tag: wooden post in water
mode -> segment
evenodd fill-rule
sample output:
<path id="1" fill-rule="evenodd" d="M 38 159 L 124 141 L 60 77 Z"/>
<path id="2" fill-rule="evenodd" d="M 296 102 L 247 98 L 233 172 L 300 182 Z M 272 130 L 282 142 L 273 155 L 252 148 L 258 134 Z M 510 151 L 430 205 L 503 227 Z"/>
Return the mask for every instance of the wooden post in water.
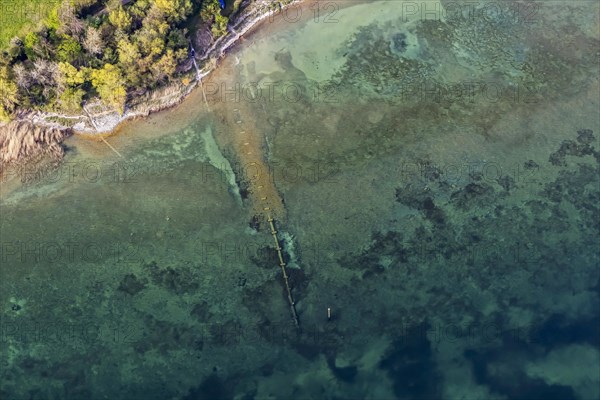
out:
<path id="1" fill-rule="evenodd" d="M 264 171 L 269 171 L 267 160 L 262 147 L 265 139 L 253 121 L 256 117 L 254 112 L 243 101 L 238 108 L 234 108 L 229 120 L 230 126 L 241 125 L 238 133 L 233 136 L 234 149 L 240 160 L 257 172 L 249 181 L 248 190 L 252 198 L 252 209 L 253 215 L 265 218 L 269 224 L 277 252 L 279 264 L 282 273 L 288 301 L 294 323 L 299 330 L 300 324 L 290 286 L 282 251 L 274 224 L 274 218 L 278 218 L 279 223 L 284 219 L 285 211 L 282 199 L 275 185 L 274 180 Z"/>
<path id="2" fill-rule="evenodd" d="M 286 265 L 284 261 L 282 253 L 282 249 L 279 244 L 279 240 L 277 238 L 277 231 L 275 230 L 274 221 L 269 213 L 267 219 L 270 225 L 272 235 L 275 243 L 280 265 L 281 268 L 290 308 L 294 322 L 297 328 L 300 329 L 299 320 L 295 307 L 295 302 L 293 298 L 289 284 L 288 276 L 286 270 Z"/>

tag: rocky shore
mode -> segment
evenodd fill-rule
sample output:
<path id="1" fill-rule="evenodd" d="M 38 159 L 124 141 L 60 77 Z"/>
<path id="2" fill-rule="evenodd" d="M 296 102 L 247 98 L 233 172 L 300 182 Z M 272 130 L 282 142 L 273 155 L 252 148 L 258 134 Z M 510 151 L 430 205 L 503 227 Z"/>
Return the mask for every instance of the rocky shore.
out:
<path id="1" fill-rule="evenodd" d="M 219 60 L 245 33 L 270 16 L 282 9 L 301 0 L 282 0 L 275 2 L 264 0 L 242 1 L 239 11 L 231 16 L 227 34 L 216 39 L 211 35 L 209 26 L 200 26 L 193 35 L 192 40 L 195 49 L 205 49 L 196 51 L 197 70 L 191 61 L 181 68 L 181 79 L 168 85 L 129 100 L 122 114 L 98 102 L 88 103 L 83 106 L 83 113 L 75 115 L 26 110 L 20 111 L 14 121 L 0 126 L 0 173 L 8 164 L 18 161 L 24 161 L 28 158 L 45 153 L 61 158 L 64 152 L 61 146 L 63 140 L 74 133 L 97 134 L 109 133 L 124 121 L 148 115 L 177 105 L 217 66 Z"/>

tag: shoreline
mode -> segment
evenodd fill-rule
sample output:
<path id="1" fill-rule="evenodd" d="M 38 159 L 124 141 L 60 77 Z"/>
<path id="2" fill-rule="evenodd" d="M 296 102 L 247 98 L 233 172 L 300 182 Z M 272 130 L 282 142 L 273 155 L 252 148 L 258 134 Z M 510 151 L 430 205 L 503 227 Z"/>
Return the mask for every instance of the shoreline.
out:
<path id="1" fill-rule="evenodd" d="M 216 39 L 206 51 L 196 60 L 201 65 L 196 72 L 191 62 L 179 77 L 178 81 L 158 88 L 151 92 L 147 92 L 142 100 L 135 101 L 127 105 L 125 111 L 122 115 L 96 102 L 84 105 L 82 114 L 76 115 L 60 114 L 56 112 L 49 112 L 30 110 L 22 110 L 14 120 L 0 126 L 0 128 L 7 127 L 13 124 L 29 123 L 34 127 L 42 129 L 57 129 L 64 132 L 68 137 L 74 134 L 92 137 L 102 137 L 114 134 L 124 122 L 147 116 L 151 114 L 171 108 L 179 104 L 196 88 L 201 84 L 202 79 L 209 75 L 220 65 L 220 61 L 228 51 L 238 44 L 241 38 L 252 30 L 257 28 L 268 18 L 288 7 L 302 3 L 307 0 L 292 0 L 288 3 L 284 4 L 279 3 L 280 8 L 265 10 L 265 8 L 272 8 L 273 4 L 266 2 L 259 2 L 253 3 L 240 12 L 239 16 L 228 29 L 228 33 Z M 180 81 L 185 78 L 192 78 L 192 82 L 186 85 Z"/>
<path id="2" fill-rule="evenodd" d="M 237 17 L 228 28 L 227 34 L 216 39 L 195 61 L 202 65 L 196 69 L 193 62 L 188 62 L 177 81 L 145 93 L 141 98 L 126 105 L 125 111 L 122 115 L 97 101 L 83 105 L 83 112 L 78 115 L 72 115 L 32 110 L 21 110 L 14 120 L 0 125 L 0 175 L 13 164 L 20 164 L 44 154 L 48 154 L 55 160 L 60 160 L 65 153 L 56 149 L 62 149 L 64 140 L 73 135 L 82 136 L 87 139 L 100 140 L 117 132 L 123 127 L 124 123 L 147 117 L 152 114 L 172 108 L 180 104 L 201 84 L 203 79 L 217 69 L 222 58 L 238 43 L 243 36 L 258 28 L 270 17 L 293 5 L 303 4 L 307 0 L 290 0 L 274 4 L 264 0 L 257 0 L 239 12 Z M 197 45 L 200 28 L 191 33 L 192 44 Z M 187 85 L 183 82 L 185 78 L 191 81 Z"/>

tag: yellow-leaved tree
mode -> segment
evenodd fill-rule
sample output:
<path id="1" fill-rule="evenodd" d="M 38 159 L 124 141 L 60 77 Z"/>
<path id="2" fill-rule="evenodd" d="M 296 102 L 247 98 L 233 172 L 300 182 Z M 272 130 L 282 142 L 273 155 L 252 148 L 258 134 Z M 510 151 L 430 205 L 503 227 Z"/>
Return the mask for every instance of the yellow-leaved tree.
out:
<path id="1" fill-rule="evenodd" d="M 167 20 L 174 22 L 180 22 L 190 13 L 192 9 L 192 5 L 190 0 L 155 0 L 153 5 L 157 8 L 165 15 Z"/>
<path id="2" fill-rule="evenodd" d="M 58 65 L 59 74 L 58 81 L 59 91 L 57 101 L 61 109 L 72 112 L 80 112 L 84 93 L 80 86 L 87 80 L 87 68 L 78 69 L 69 63 L 61 62 Z"/>
<path id="3" fill-rule="evenodd" d="M 123 32 L 129 32 L 131 28 L 132 23 L 132 19 L 128 12 L 120 5 L 117 8 L 109 12 L 108 18 L 110 23 L 119 30 Z"/>
<path id="4" fill-rule="evenodd" d="M 104 103 L 117 109 L 120 113 L 124 112 L 126 97 L 126 93 L 125 80 L 120 71 L 115 65 L 109 64 L 105 64 L 102 69 L 94 69 L 90 71 L 90 76 L 92 84 L 97 91 Z"/>
<path id="5" fill-rule="evenodd" d="M 79 70 L 70 63 L 62 62 L 58 62 L 59 76 L 59 84 L 66 86 L 77 86 L 83 84 L 86 78 L 86 70 L 84 69 Z"/>
<path id="6" fill-rule="evenodd" d="M 142 57 L 141 56 L 138 45 L 127 38 L 119 40 L 117 47 L 119 64 L 123 70 L 127 83 L 130 87 L 134 87 L 140 85 L 142 78 L 142 76 L 146 71 L 139 62 Z"/>
<path id="7" fill-rule="evenodd" d="M 154 63 L 151 67 L 152 74 L 155 80 L 160 81 L 173 76 L 176 70 L 177 64 L 177 55 L 172 49 L 168 49 L 163 56 Z"/>

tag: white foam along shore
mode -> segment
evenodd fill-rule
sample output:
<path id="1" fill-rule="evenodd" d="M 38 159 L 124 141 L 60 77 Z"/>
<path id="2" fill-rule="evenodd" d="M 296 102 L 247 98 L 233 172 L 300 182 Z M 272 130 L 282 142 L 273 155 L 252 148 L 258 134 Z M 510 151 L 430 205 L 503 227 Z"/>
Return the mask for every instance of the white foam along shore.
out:
<path id="1" fill-rule="evenodd" d="M 164 87 L 158 90 L 149 97 L 138 103 L 127 105 L 125 111 L 122 115 L 115 111 L 102 106 L 98 103 L 84 105 L 84 113 L 80 115 L 64 115 L 53 113 L 36 111 L 26 112 L 17 117 L 16 121 L 29 122 L 38 127 L 71 131 L 75 133 L 90 134 L 103 134 L 112 132 L 123 122 L 140 117 L 145 117 L 152 113 L 167 109 L 178 104 L 207 76 L 218 66 L 219 60 L 225 55 L 226 51 L 238 42 L 240 38 L 266 19 L 286 8 L 302 2 L 304 0 L 292 0 L 286 4 L 277 3 L 281 6 L 274 10 L 273 3 L 267 0 L 260 0 L 253 3 L 244 10 L 232 25 L 228 27 L 228 33 L 215 41 L 203 54 L 198 60 L 204 66 L 196 73 L 196 79 L 187 85 L 181 84 Z"/>

